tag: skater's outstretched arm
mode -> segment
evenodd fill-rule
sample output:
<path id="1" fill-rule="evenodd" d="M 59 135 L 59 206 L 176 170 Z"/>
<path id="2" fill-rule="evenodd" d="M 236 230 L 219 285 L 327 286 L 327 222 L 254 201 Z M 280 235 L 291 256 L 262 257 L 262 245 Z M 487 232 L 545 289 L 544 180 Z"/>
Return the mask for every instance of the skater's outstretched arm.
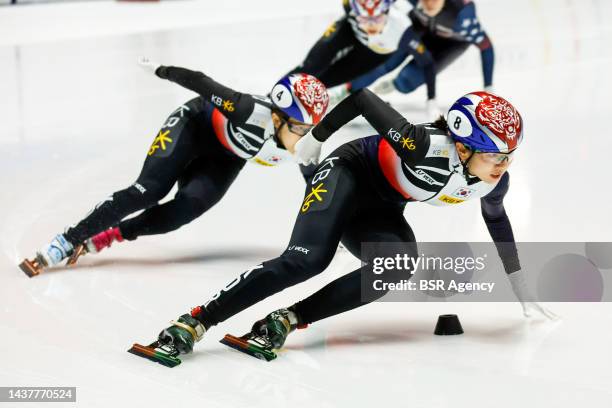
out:
<path id="1" fill-rule="evenodd" d="M 161 65 L 155 70 L 155 74 L 159 77 L 176 83 L 201 95 L 207 101 L 218 107 L 219 111 L 229 119 L 240 120 L 244 120 L 252 113 L 254 106 L 254 102 L 253 97 L 249 94 L 238 92 L 219 83 L 203 73 L 198 71 L 193 71 L 185 68 Z"/>
<path id="2" fill-rule="evenodd" d="M 390 58 L 380 65 L 368 72 L 349 82 L 351 91 L 354 92 L 369 86 L 380 78 L 394 70 L 405 61 L 410 54 L 417 65 L 423 69 L 426 83 L 428 99 L 434 99 L 436 95 L 436 69 L 435 62 L 431 53 L 426 48 L 419 35 L 410 27 L 403 34 L 401 38 L 397 49 Z"/>
<path id="3" fill-rule="evenodd" d="M 481 199 L 482 214 L 488 229 L 492 238 L 495 243 L 513 290 L 523 309 L 523 313 L 527 318 L 535 314 L 539 314 L 551 320 L 557 319 L 557 316 L 552 312 L 536 302 L 535 298 L 530 291 L 527 285 L 525 274 L 521 267 L 511 225 L 503 205 L 503 199 L 507 192 L 509 187 L 509 174 L 506 172 L 493 191 Z"/>
<path id="4" fill-rule="evenodd" d="M 521 269 L 511 223 L 507 215 L 503 204 L 503 200 L 509 188 L 509 174 L 507 171 L 500 180 L 494 190 L 481 199 L 481 212 L 492 239 L 495 243 L 506 273 L 510 274 Z"/>
<path id="5" fill-rule="evenodd" d="M 490 39 L 481 25 L 477 17 L 475 4 L 471 1 L 462 8 L 457 17 L 453 30 L 460 35 L 463 40 L 471 43 L 477 46 L 480 50 L 484 85 L 487 88 L 492 86 L 493 79 L 494 57 L 494 50 Z"/>
<path id="6" fill-rule="evenodd" d="M 435 99 L 436 95 L 436 68 L 434 59 L 430 51 L 426 48 L 419 35 L 411 27 L 404 32 L 399 44 L 399 49 L 407 51 L 413 58 L 416 64 L 423 69 L 424 73 L 425 82 L 427 89 L 427 100 Z"/>
<path id="7" fill-rule="evenodd" d="M 326 116 L 312 131 L 313 136 L 320 142 L 327 140 L 330 136 L 343 126 L 361 114 L 391 146 L 402 160 L 408 164 L 418 163 L 426 155 L 430 143 L 429 136 L 423 125 L 414 125 L 407 121 L 402 115 L 372 92 L 367 89 L 362 89 L 346 98 L 331 111 Z"/>

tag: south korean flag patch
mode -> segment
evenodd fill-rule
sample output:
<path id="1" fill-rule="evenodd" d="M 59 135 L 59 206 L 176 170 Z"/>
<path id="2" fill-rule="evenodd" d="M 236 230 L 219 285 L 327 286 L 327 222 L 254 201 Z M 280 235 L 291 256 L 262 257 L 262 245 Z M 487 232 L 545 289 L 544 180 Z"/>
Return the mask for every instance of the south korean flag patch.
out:
<path id="1" fill-rule="evenodd" d="M 452 193 L 452 196 L 463 200 L 467 200 L 476 190 L 471 189 L 466 187 L 460 187 Z"/>

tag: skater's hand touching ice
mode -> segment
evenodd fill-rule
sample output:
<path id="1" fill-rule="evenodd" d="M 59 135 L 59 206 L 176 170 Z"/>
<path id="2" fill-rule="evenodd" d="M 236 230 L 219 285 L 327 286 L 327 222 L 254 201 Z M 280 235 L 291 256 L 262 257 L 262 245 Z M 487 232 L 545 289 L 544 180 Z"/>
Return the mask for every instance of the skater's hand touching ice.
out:
<path id="1" fill-rule="evenodd" d="M 523 313 L 525 317 L 533 317 L 538 314 L 545 317 L 550 320 L 554 321 L 560 318 L 554 313 L 541 305 L 537 302 L 532 301 L 530 302 L 520 302 L 523 309 Z"/>
<path id="2" fill-rule="evenodd" d="M 147 71 L 152 73 L 155 74 L 157 70 L 161 65 L 155 61 L 151 60 L 148 57 L 140 56 L 137 61 L 140 66 Z"/>
<path id="3" fill-rule="evenodd" d="M 323 143 L 317 140 L 312 133 L 312 129 L 309 133 L 299 139 L 295 145 L 295 155 L 296 161 L 300 164 L 306 165 L 313 164 L 318 164 L 322 145 Z"/>
<path id="4" fill-rule="evenodd" d="M 429 99 L 426 103 L 426 108 L 427 120 L 431 120 L 433 121 L 438 119 L 442 114 L 442 113 L 437 103 L 436 99 Z"/>
<path id="5" fill-rule="evenodd" d="M 545 317 L 550 320 L 558 320 L 558 316 L 535 301 L 527 286 L 523 271 L 519 270 L 508 275 L 513 290 L 523 309 L 523 313 L 525 317 L 531 317 L 538 314 Z"/>
<path id="6" fill-rule="evenodd" d="M 396 89 L 392 81 L 390 80 L 385 80 L 378 82 L 376 86 L 375 85 L 372 91 L 378 95 L 387 95 L 391 93 Z"/>

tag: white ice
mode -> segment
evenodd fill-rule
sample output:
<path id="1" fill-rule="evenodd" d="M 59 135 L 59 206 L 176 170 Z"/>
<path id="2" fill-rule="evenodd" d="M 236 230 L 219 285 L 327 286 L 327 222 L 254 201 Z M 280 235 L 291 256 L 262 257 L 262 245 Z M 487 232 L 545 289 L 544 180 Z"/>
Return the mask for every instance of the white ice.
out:
<path id="1" fill-rule="evenodd" d="M 217 343 L 225 333 L 243 334 L 253 322 L 275 308 L 294 303 L 359 263 L 343 252 L 322 275 L 265 300 L 214 329 L 178 367 L 171 370 L 125 353 L 131 343 L 152 341 L 167 322 L 204 301 L 242 271 L 283 251 L 303 195 L 303 184 L 295 166 L 272 168 L 247 166 L 222 202 L 199 220 L 168 236 L 144 237 L 82 260 L 77 268 L 55 270 L 30 280 L 15 266 L 69 224 L 76 222 L 97 202 L 134 181 L 154 135 L 168 114 L 194 94 L 142 71 L 134 62 L 142 54 L 164 63 L 195 68 L 236 89 L 264 94 L 279 76 L 298 63 L 328 24 L 341 14 L 340 0 L 207 1 L 140 4 L 101 1 L 0 7 L 0 251 L 0 386 L 77 386 L 77 406 L 91 407 L 126 406 L 325 407 L 366 406 L 458 407 L 609 406 L 612 396 L 610 304 L 548 304 L 564 319 L 556 324 L 523 318 L 518 304 L 378 303 L 323 321 L 292 335 L 280 357 L 270 364 L 250 358 Z M 611 241 L 610 132 L 612 1 L 482 0 L 477 2 L 480 19 L 492 38 L 496 53 L 495 90 L 513 101 L 525 117 L 526 141 L 511 169 L 512 185 L 505 203 L 518 241 Z M 476 202 L 451 208 L 436 208 L 421 204 L 409 205 L 405 214 L 420 241 L 489 241 Z M 438 78 L 440 104 L 448 106 L 456 96 L 483 86 L 478 51 L 474 48 Z M 395 95 L 389 98 L 413 122 L 425 121 L 423 89 L 409 96 Z M 440 313 L 458 313 L 466 332 L 463 336 L 438 338 L 431 333 Z M 345 128 L 326 148 L 371 132 L 362 121 Z"/>

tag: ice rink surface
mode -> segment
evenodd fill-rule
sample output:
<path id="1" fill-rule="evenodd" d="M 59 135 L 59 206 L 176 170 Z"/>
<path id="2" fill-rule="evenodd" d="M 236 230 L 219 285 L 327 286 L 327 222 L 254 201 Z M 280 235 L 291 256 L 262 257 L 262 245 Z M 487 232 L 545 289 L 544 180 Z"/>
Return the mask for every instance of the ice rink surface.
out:
<path id="1" fill-rule="evenodd" d="M 519 304 L 378 303 L 323 321 L 291 335 L 277 361 L 260 362 L 217 343 L 226 332 L 241 335 L 258 319 L 278 307 L 289 305 L 359 265 L 348 253 L 339 253 L 329 268 L 318 277 L 267 299 L 210 331 L 178 368 L 169 369 L 125 353 L 133 342 L 151 342 L 168 321 L 200 304 L 246 268 L 282 253 L 303 196 L 303 183 L 296 166 L 269 168 L 247 165 L 222 202 L 197 221 L 172 234 L 120 244 L 97 256 L 88 256 L 74 269 L 57 269 L 30 280 L 15 266 L 68 225 L 77 221 L 101 199 L 134 182 L 153 137 L 168 114 L 194 94 L 142 71 L 134 61 L 142 54 L 165 64 L 195 68 L 238 90 L 264 94 L 285 71 L 298 64 L 326 26 L 341 14 L 340 0 L 206 1 L 135 4 L 108 2 L 50 4 L 0 8 L 0 182 L 2 198 L 0 202 L 0 386 L 77 386 L 77 406 L 333 407 L 364 406 L 459 407 L 609 407 L 612 400 L 611 304 L 549 304 L 563 319 L 556 323 L 523 319 Z M 610 174 L 611 134 L 612 2 L 605 0 L 481 0 L 477 2 L 480 19 L 494 42 L 496 55 L 495 90 L 515 103 L 525 119 L 526 141 L 511 168 L 512 186 L 505 202 L 518 241 L 609 241 L 612 224 Z M 405 213 L 419 241 L 485 241 L 490 240 L 475 201 L 449 209 L 411 203 Z M 438 78 L 438 100 L 446 108 L 457 96 L 482 87 L 479 54 L 474 47 Z M 423 88 L 411 95 L 393 94 L 388 99 L 413 122 L 425 121 Z M 432 333 L 438 314 L 458 313 L 466 333 L 460 337 L 436 337 Z M 334 137 L 326 151 L 343 141 L 372 133 L 365 123 L 357 120 Z"/>

